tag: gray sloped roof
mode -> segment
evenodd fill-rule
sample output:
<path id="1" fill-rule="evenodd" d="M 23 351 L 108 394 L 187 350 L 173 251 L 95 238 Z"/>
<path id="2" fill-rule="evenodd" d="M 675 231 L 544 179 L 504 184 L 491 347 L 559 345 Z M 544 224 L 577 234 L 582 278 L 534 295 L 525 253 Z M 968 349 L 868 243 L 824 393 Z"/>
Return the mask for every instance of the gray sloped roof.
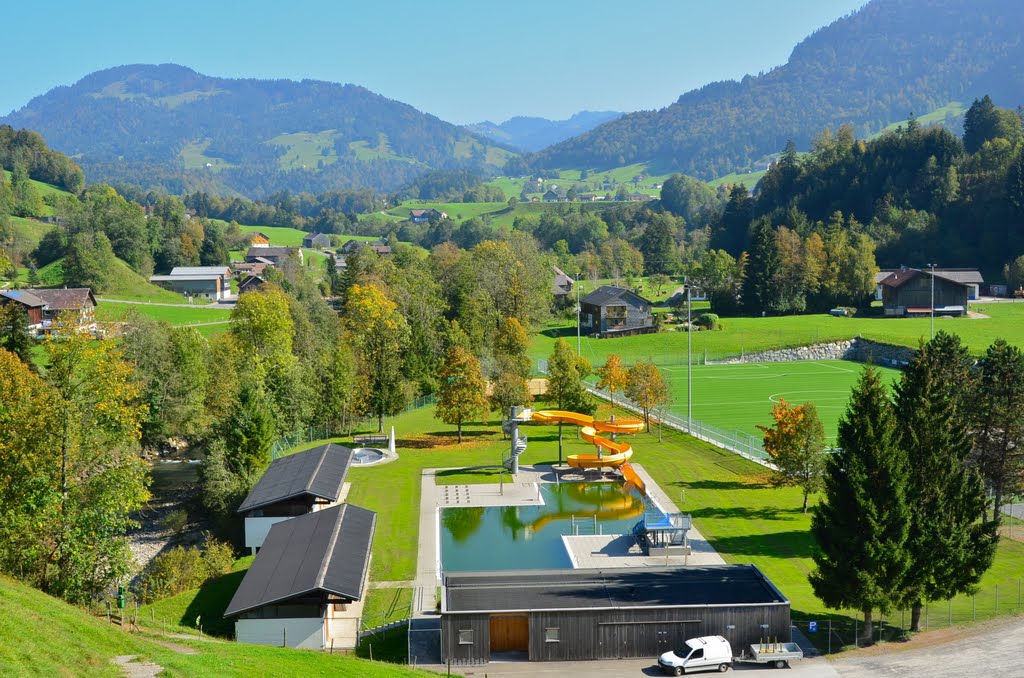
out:
<path id="1" fill-rule="evenodd" d="M 27 290 L 47 303 L 48 310 L 78 310 L 88 306 L 95 307 L 97 304 L 91 288 L 34 288 Z"/>
<path id="2" fill-rule="evenodd" d="M 649 301 L 629 290 L 625 288 L 606 285 L 598 288 L 581 299 L 579 303 L 597 306 L 603 306 L 623 296 L 628 296 L 633 298 L 637 301 L 644 304 L 651 305 Z"/>
<path id="3" fill-rule="evenodd" d="M 960 268 L 934 268 L 936 277 L 942 278 L 963 284 L 980 284 L 984 283 L 983 277 L 978 269 Z M 873 277 L 876 284 L 881 283 L 894 273 L 904 273 L 912 271 L 917 271 L 923 273 L 928 273 L 930 269 L 924 268 L 919 269 L 909 268 L 904 268 L 900 269 L 882 269 Z"/>
<path id="4" fill-rule="evenodd" d="M 754 565 L 724 565 L 703 567 L 587 569 L 538 571 L 507 571 L 449 574 L 444 581 L 444 612 L 498 611 L 556 609 L 689 606 L 784 603 L 788 601 Z"/>
<path id="5" fill-rule="evenodd" d="M 45 306 L 47 302 L 39 297 L 29 292 L 22 290 L 0 290 L 0 296 L 17 302 L 27 307 L 40 307 Z"/>
<path id="6" fill-rule="evenodd" d="M 328 593 L 351 600 L 359 600 L 362 595 L 375 527 L 376 513 L 356 506 L 343 504 L 274 524 L 223 615 L 229 617 L 260 607 L 311 594 Z"/>
<path id="7" fill-rule="evenodd" d="M 330 443 L 312 449 L 275 459 L 237 510 L 241 513 L 305 494 L 335 502 L 340 495 L 341 489 L 352 459 L 352 449 Z"/>

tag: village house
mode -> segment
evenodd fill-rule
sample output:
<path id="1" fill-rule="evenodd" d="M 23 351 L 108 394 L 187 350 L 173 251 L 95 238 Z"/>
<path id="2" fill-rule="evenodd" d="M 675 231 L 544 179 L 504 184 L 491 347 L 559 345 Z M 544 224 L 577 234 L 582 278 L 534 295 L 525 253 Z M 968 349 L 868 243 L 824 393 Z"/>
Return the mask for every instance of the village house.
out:
<path id="1" fill-rule="evenodd" d="M 275 247 L 253 246 L 248 249 L 245 258 L 245 262 L 254 263 L 259 261 L 266 262 L 276 267 L 280 267 L 284 260 L 293 254 L 297 257 L 300 264 L 304 262 L 302 249 L 297 247 Z"/>
<path id="2" fill-rule="evenodd" d="M 580 300 L 581 312 L 580 329 L 585 334 L 602 338 L 655 332 L 651 302 L 626 288 L 605 285 L 600 287 L 587 295 Z"/>
<path id="3" fill-rule="evenodd" d="M 247 235 L 251 247 L 269 247 L 270 243 L 270 237 L 261 232 L 253 232 Z"/>
<path id="4" fill-rule="evenodd" d="M 219 300 L 231 297 L 231 269 L 226 266 L 199 266 L 197 267 L 174 267 L 169 275 L 156 275 L 149 277 L 151 282 L 163 288 L 183 295 L 187 297 L 196 297 L 213 300 Z"/>
<path id="5" fill-rule="evenodd" d="M 392 250 L 386 239 L 381 239 L 374 241 L 366 241 L 351 239 L 342 245 L 339 251 L 344 254 L 351 254 L 356 252 L 363 247 L 368 247 L 380 256 L 390 255 Z"/>
<path id="6" fill-rule="evenodd" d="M 876 275 L 876 298 L 882 301 L 884 315 L 888 317 L 909 317 L 935 314 L 942 315 L 965 316 L 969 300 L 977 298 L 980 286 L 984 282 L 979 272 L 975 269 L 918 269 L 904 267 L 900 269 L 881 271 Z"/>
<path id="7" fill-rule="evenodd" d="M 310 233 L 303 238 L 302 245 L 305 248 L 326 248 L 331 246 L 331 240 L 329 235 L 318 233 Z"/>
<path id="8" fill-rule="evenodd" d="M 77 313 L 79 322 L 89 328 L 94 328 L 95 316 L 94 312 L 97 302 L 90 288 L 29 288 L 18 290 L 0 290 L 0 304 L 17 304 L 24 309 L 28 317 L 28 328 L 30 332 L 42 333 L 50 329 L 54 320 L 62 313 L 69 312 Z"/>
<path id="9" fill-rule="evenodd" d="M 424 223 L 448 218 L 448 213 L 432 208 L 426 209 L 414 209 L 410 210 L 410 220 L 414 223 Z"/>
<path id="10" fill-rule="evenodd" d="M 573 291 L 575 283 L 572 277 L 568 275 L 556 266 L 551 265 L 555 275 L 552 284 L 552 293 L 557 301 L 567 298 Z"/>

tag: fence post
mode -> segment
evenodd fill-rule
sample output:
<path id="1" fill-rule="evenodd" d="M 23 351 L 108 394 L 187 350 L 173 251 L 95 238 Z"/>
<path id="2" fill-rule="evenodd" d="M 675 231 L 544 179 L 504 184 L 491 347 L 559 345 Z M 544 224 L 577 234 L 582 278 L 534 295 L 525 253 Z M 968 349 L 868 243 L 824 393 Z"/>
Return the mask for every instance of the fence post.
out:
<path id="1" fill-rule="evenodd" d="M 952 624 L 952 598 L 950 598 L 948 602 L 949 609 L 948 614 L 948 624 L 951 628 Z"/>
<path id="2" fill-rule="evenodd" d="M 997 616 L 999 612 L 999 586 L 997 583 L 995 586 L 995 612 Z"/>
<path id="3" fill-rule="evenodd" d="M 829 622 L 829 626 L 828 649 L 828 653 L 831 654 L 831 649 L 832 627 L 832 621 L 830 617 Z"/>

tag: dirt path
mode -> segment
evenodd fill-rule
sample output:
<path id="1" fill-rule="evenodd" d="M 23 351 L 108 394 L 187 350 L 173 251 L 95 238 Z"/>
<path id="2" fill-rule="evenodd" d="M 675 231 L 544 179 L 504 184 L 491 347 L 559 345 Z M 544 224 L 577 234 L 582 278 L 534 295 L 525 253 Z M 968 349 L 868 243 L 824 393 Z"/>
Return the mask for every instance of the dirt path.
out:
<path id="1" fill-rule="evenodd" d="M 939 673 L 956 676 L 979 676 L 1024 677 L 1024 665 L 1021 661 L 1021 652 L 1024 647 L 1024 616 L 1016 615 L 987 622 L 926 632 L 915 636 L 907 643 L 887 643 L 859 650 L 845 652 L 831 663 L 843 678 L 869 678 L 886 675 L 922 676 Z"/>

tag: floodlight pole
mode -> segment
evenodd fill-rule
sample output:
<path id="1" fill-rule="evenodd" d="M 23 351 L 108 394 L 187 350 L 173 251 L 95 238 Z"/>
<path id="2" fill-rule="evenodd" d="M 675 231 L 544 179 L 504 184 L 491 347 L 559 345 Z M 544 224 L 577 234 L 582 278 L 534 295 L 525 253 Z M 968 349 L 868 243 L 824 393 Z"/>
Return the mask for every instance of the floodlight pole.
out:
<path id="1" fill-rule="evenodd" d="M 691 313 L 691 291 L 690 286 L 686 283 L 687 307 L 687 348 L 688 356 L 687 385 L 688 389 L 687 406 L 687 413 L 688 417 L 687 424 L 687 433 L 692 434 L 692 336 Z"/>
<path id="2" fill-rule="evenodd" d="M 577 352 L 578 358 L 581 354 L 581 333 L 580 329 L 581 311 L 579 292 L 579 274 L 576 275 L 576 294 L 577 298 L 576 302 L 577 322 Z"/>
<path id="3" fill-rule="evenodd" d="M 934 315 L 935 311 L 934 304 L 935 297 L 934 296 L 934 273 L 936 264 L 932 263 L 928 265 L 931 271 L 931 300 L 930 309 L 931 313 L 930 328 L 931 339 L 934 339 Z"/>

